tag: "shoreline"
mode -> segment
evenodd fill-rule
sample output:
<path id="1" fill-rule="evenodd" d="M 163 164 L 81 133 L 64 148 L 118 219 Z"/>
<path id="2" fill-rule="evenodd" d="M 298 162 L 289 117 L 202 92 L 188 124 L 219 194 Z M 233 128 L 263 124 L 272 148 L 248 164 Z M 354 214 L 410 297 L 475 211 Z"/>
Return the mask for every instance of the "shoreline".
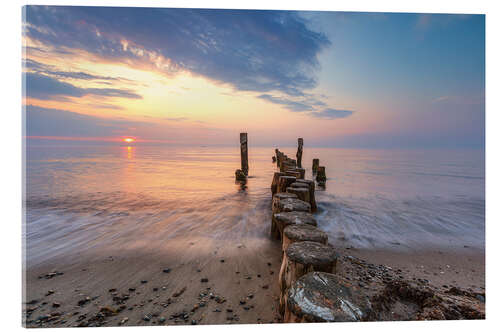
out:
<path id="1" fill-rule="evenodd" d="M 190 242 L 183 247 L 178 244 L 172 244 L 171 248 L 181 247 L 167 256 L 164 252 L 155 254 L 146 252 L 107 252 L 91 258 L 82 257 L 75 263 L 53 262 L 28 268 L 26 272 L 26 302 L 23 306 L 23 324 L 27 327 L 119 326 L 258 323 L 279 323 L 282 319 L 279 313 L 279 287 L 277 281 L 281 263 L 281 242 L 268 239 L 238 243 L 239 242 Z M 374 249 L 359 249 L 340 247 L 333 245 L 342 259 L 339 264 L 340 274 L 349 276 L 362 285 L 369 294 L 379 291 L 381 287 L 376 281 L 371 285 L 364 280 L 364 272 L 372 265 L 388 268 L 395 278 L 411 281 L 429 281 L 425 284 L 444 292 L 452 286 L 478 294 L 484 293 L 484 254 L 473 249 L 460 253 L 442 250 L 402 252 Z M 355 272 L 353 262 L 365 262 L 367 267 Z M 107 316 L 99 317 L 102 309 L 111 310 Z M 52 272 L 64 273 L 48 278 L 44 275 Z M 81 307 L 77 302 L 84 301 L 89 297 Z M 26 310 L 31 314 L 25 318 Z M 169 268 L 168 274 L 162 271 Z M 174 297 L 185 288 L 182 294 Z M 208 278 L 208 282 L 200 281 Z"/>

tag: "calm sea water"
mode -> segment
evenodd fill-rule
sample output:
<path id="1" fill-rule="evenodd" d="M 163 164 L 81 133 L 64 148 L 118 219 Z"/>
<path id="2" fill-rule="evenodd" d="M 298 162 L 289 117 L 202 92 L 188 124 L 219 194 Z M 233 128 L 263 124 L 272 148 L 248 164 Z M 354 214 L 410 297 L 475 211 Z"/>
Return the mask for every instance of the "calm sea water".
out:
<path id="1" fill-rule="evenodd" d="M 249 148 L 250 176 L 246 189 L 234 182 L 234 170 L 239 168 L 239 148 L 135 146 L 47 146 L 28 144 L 26 155 L 26 226 L 24 232 L 28 265 L 74 254 L 104 253 L 110 249 L 152 250 L 175 238 L 203 238 L 221 240 L 227 239 L 248 241 L 268 237 L 270 221 L 270 183 L 276 167 L 270 162 L 275 148 Z M 332 244 L 362 248 L 390 248 L 395 250 L 435 248 L 484 248 L 485 192 L 484 151 L 398 150 L 361 150 L 305 147 L 303 161 L 309 179 L 312 158 L 317 157 L 326 168 L 328 180 L 325 191 L 317 191 L 319 210 L 317 216 L 320 227 L 328 233 Z M 294 148 L 284 149 L 290 157 L 295 153 Z"/>

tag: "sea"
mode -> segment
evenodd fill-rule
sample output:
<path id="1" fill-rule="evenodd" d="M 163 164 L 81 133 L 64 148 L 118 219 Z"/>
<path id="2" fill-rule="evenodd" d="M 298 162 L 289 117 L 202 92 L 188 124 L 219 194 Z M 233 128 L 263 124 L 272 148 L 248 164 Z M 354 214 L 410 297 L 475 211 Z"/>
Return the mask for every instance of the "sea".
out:
<path id="1" fill-rule="evenodd" d="M 126 249 L 134 251 L 153 251 L 162 244 L 176 239 L 205 238 L 222 242 L 226 240 L 247 241 L 268 239 L 270 231 L 271 181 L 277 165 L 271 161 L 276 147 L 249 147 L 249 177 L 246 184 L 236 183 L 234 173 L 240 166 L 239 146 L 230 147 L 149 145 L 137 143 L 133 145 L 117 144 L 99 145 L 90 143 L 60 144 L 30 143 L 26 144 L 24 173 L 23 226 L 24 262 L 28 267 L 67 257 L 106 252 L 113 249 Z M 396 251 L 417 251 L 431 248 L 453 250 L 465 247 L 485 251 L 485 150 L 447 150 L 429 149 L 395 150 L 324 148 L 304 146 L 303 163 L 307 178 L 311 179 L 312 158 L 318 158 L 326 168 L 327 181 L 325 188 L 317 188 L 316 197 L 318 208 L 316 215 L 319 227 L 326 232 L 332 245 L 368 249 L 384 249 Z M 280 147 L 289 157 L 295 157 L 296 147 Z"/>

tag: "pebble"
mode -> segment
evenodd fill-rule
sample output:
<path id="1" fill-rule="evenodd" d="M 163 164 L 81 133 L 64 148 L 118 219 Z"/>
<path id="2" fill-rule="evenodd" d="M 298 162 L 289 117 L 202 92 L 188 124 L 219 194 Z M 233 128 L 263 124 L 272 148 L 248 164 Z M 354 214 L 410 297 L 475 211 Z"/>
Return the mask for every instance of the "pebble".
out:
<path id="1" fill-rule="evenodd" d="M 141 283 L 144 284 L 148 282 L 147 280 L 141 280 Z"/>
<path id="2" fill-rule="evenodd" d="M 170 273 L 171 269 L 169 268 L 165 268 L 164 270 L 163 268 L 163 273 Z"/>
<path id="3" fill-rule="evenodd" d="M 161 316 L 158 320 L 159 323 L 164 323 L 166 320 L 166 318 L 162 316 L 162 318 Z"/>
<path id="4" fill-rule="evenodd" d="M 208 278 L 203 278 L 200 280 L 203 284 L 204 283 L 208 282 Z"/>
<path id="5" fill-rule="evenodd" d="M 150 321 L 151 319 L 151 315 L 147 314 L 143 317 L 144 322 L 145 321 Z"/>

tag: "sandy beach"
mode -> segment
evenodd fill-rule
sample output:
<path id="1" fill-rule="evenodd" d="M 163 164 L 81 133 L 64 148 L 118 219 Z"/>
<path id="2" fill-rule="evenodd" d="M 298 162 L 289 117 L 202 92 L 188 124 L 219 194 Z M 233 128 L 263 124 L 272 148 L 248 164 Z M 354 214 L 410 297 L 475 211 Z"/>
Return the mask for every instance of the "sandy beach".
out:
<path id="1" fill-rule="evenodd" d="M 26 302 L 23 306 L 23 313 L 28 313 L 25 323 L 26 327 L 149 325 L 263 323 L 278 323 L 281 319 L 277 310 L 279 291 L 277 280 L 281 259 L 280 242 L 269 239 L 242 243 L 230 242 L 218 243 L 204 239 L 186 240 L 171 242 L 164 250 L 170 254 L 158 256 L 153 253 L 104 253 L 91 258 L 75 257 L 33 268 L 26 272 L 27 285 Z M 453 286 L 476 293 L 484 293 L 484 255 L 464 249 L 463 253 L 447 253 L 440 251 L 411 253 L 337 248 L 342 259 L 340 263 L 341 274 L 359 282 L 370 294 L 379 291 L 384 285 L 377 279 L 364 280 L 364 273 L 353 269 L 353 261 L 383 267 L 391 278 L 412 281 L 421 279 L 437 289 L 446 290 Z"/>
<path id="2" fill-rule="evenodd" d="M 168 256 L 140 253 L 120 253 L 104 255 L 91 259 L 81 259 L 72 264 L 50 264 L 27 271 L 27 300 L 29 304 L 23 307 L 34 309 L 26 323 L 27 327 L 50 326 L 99 326 L 168 324 L 219 324 L 242 323 L 272 323 L 280 320 L 276 316 L 277 277 L 280 261 L 279 243 L 265 242 L 250 247 L 241 243 L 214 244 L 195 240 L 186 241 L 182 244 L 171 244 L 172 251 Z M 60 313 L 57 319 L 47 322 L 35 323 L 38 317 L 51 314 Z M 113 313 L 103 320 L 93 318 L 104 306 Z M 44 276 L 52 271 L 64 273 L 50 278 Z"/>

